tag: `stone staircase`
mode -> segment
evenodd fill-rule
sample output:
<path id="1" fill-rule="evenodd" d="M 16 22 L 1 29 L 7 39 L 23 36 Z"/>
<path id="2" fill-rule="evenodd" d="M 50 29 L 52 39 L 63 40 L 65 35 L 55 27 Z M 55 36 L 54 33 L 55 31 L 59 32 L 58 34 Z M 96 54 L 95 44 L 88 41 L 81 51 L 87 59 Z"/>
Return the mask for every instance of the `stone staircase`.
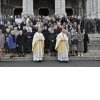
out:
<path id="1" fill-rule="evenodd" d="M 100 60 L 100 34 L 89 34 L 89 36 L 90 42 L 88 46 L 88 51 L 89 49 L 88 53 L 84 54 L 84 56 L 83 57 L 73 56 L 75 57 L 71 56 L 70 59 L 71 60 Z M 2 59 L 1 61 L 32 61 L 32 54 L 28 54 L 24 57 L 19 57 L 17 56 L 12 59 L 10 59 L 10 55 L 9 54 L 5 54 Z M 44 60 L 57 60 L 57 57 L 52 57 L 48 54 L 47 56 L 45 53 L 44 58 Z"/>
<path id="2" fill-rule="evenodd" d="M 32 61 L 32 54 L 28 54 L 24 57 L 19 57 L 17 56 L 11 59 L 10 60 L 10 56 L 11 55 L 8 54 L 4 55 L 4 56 L 1 61 L 5 61 L 3 62 L 8 61 Z M 100 60 L 100 56 L 97 56 L 97 54 L 95 55 L 91 55 L 91 53 L 87 53 L 86 55 L 85 53 L 83 57 L 73 56 L 70 57 L 70 60 Z M 58 57 L 52 57 L 48 55 L 44 55 L 44 56 L 43 60 L 46 61 L 51 60 L 55 60 L 56 62 L 57 58 Z"/>
<path id="3" fill-rule="evenodd" d="M 90 43 L 88 45 L 88 53 L 87 53 L 83 56 L 89 56 L 100 57 L 100 34 L 89 34 Z"/>
<path id="4" fill-rule="evenodd" d="M 95 52 L 100 51 L 100 34 L 89 34 L 90 43 L 89 43 L 88 47 L 89 51 L 93 51 L 92 50 L 94 51 L 95 50 L 97 51 Z"/>

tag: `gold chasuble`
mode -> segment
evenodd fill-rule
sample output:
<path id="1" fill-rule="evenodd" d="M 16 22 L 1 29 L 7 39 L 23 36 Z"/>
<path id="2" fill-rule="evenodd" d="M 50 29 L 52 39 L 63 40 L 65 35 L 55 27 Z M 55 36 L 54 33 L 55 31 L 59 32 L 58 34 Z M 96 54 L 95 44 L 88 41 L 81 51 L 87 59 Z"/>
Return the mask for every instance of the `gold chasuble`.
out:
<path id="1" fill-rule="evenodd" d="M 33 61 L 42 61 L 43 60 L 44 50 L 44 39 L 45 41 L 43 34 L 42 33 L 36 32 L 34 35 L 32 45 L 33 59 Z"/>

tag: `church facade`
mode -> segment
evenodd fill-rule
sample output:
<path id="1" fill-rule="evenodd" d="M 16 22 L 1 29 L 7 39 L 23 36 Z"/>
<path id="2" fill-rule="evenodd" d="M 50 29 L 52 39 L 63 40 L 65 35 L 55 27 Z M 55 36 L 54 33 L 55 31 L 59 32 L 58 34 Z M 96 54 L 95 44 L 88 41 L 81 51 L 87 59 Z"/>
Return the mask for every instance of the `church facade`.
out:
<path id="1" fill-rule="evenodd" d="M 54 14 L 58 15 L 62 15 L 67 14 L 68 16 L 75 15 L 81 15 L 82 17 L 91 18 L 100 18 L 100 0 L 0 0 L 0 15 L 20 15 L 18 14 L 27 15 L 54 15 Z"/>

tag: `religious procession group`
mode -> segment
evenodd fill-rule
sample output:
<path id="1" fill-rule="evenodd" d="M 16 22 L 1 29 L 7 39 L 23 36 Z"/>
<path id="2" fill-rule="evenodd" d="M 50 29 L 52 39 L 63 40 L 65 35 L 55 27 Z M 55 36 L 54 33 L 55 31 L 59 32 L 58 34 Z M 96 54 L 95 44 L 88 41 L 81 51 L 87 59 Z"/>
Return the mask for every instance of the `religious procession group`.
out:
<path id="1" fill-rule="evenodd" d="M 86 30 L 81 27 L 81 17 L 79 16 L 73 16 L 69 17 L 63 16 L 62 17 L 58 16 L 29 16 L 21 18 L 20 16 L 14 17 L 15 16 L 10 16 L 8 17 L 2 17 L 0 20 L 0 59 L 1 59 L 4 53 L 10 53 L 10 59 L 11 59 L 16 56 L 16 53 L 19 57 L 23 56 L 23 57 L 28 53 L 33 53 L 33 61 L 42 61 L 44 56 L 44 52 L 46 54 L 48 54 L 49 52 L 50 56 L 58 56 L 58 60 L 61 61 L 69 61 L 69 56 L 83 56 L 83 53 L 86 53 L 88 50 L 87 45 L 89 42 L 88 34 L 87 34 Z"/>

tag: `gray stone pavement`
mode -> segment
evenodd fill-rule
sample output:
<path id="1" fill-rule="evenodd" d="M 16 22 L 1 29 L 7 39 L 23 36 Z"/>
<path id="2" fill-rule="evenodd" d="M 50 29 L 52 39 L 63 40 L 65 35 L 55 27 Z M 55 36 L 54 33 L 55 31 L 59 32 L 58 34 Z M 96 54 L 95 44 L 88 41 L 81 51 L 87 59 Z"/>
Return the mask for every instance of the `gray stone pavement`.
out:
<path id="1" fill-rule="evenodd" d="M 20 61 L 12 62 L 14 61 L 10 62 L 0 62 L 0 67 L 100 67 L 100 61 L 93 61 L 92 60 L 90 61 L 85 60 L 87 61 L 84 60 L 84 61 L 81 60 L 79 61 L 72 60 L 68 62 L 64 62 L 52 61 L 46 61 L 40 62 L 26 61 Z"/>
<path id="2" fill-rule="evenodd" d="M 86 54 L 85 53 L 83 57 L 73 56 L 70 57 L 70 60 L 100 60 L 100 53 L 96 52 L 98 53 L 94 52 L 96 53 L 90 52 Z M 19 57 L 17 56 L 12 59 L 10 59 L 10 55 L 8 54 L 4 55 L 4 56 L 1 61 L 32 61 L 32 54 L 28 54 L 24 57 Z M 56 60 L 57 62 L 57 55 L 56 57 L 52 56 L 52 57 L 49 55 L 44 55 L 44 58 L 43 59 L 47 61 L 50 60 Z"/>

